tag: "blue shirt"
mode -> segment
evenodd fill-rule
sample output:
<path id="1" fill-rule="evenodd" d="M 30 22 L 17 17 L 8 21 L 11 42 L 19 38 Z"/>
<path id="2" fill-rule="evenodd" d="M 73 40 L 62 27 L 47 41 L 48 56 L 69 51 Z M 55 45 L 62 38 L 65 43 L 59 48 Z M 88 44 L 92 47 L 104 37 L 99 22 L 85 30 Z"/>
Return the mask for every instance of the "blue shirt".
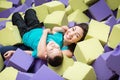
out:
<path id="1" fill-rule="evenodd" d="M 34 50 L 32 54 L 33 57 L 37 57 L 37 48 L 39 41 L 40 40 L 43 33 L 43 30 L 45 29 L 41 28 L 36 28 L 34 29 L 33 29 L 28 32 L 26 32 L 23 36 L 22 40 L 24 44 L 30 47 Z M 65 50 L 69 48 L 66 47 L 63 47 L 63 33 L 59 32 L 54 33 L 56 34 L 48 34 L 47 37 L 47 42 L 46 40 L 47 44 L 49 41 L 54 41 L 55 42 L 60 46 L 61 50 Z"/>

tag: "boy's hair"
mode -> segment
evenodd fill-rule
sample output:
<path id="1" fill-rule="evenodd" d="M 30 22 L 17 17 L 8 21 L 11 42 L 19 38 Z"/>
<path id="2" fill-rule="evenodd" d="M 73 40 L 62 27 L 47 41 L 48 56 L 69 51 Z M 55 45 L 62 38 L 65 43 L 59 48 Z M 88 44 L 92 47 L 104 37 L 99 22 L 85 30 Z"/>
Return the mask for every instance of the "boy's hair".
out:
<path id="1" fill-rule="evenodd" d="M 62 64 L 63 60 L 63 54 L 59 55 L 58 55 L 53 58 L 47 57 L 47 61 L 51 66 L 56 67 Z"/>
<path id="2" fill-rule="evenodd" d="M 73 26 L 78 26 L 82 28 L 83 30 L 83 37 L 77 42 L 82 41 L 83 41 L 87 33 L 89 28 L 87 23 L 79 23 L 81 24 L 76 24 Z M 76 44 L 74 43 L 72 43 L 72 44 L 68 46 L 71 51 L 73 52 L 75 48 Z"/>

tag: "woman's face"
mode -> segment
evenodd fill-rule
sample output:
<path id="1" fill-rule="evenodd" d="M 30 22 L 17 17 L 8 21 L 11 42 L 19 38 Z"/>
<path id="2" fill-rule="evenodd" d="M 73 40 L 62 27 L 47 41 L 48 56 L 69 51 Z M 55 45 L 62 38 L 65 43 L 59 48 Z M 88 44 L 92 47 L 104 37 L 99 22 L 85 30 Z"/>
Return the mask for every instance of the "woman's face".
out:
<path id="1" fill-rule="evenodd" d="M 66 31 L 64 35 L 64 41 L 70 43 L 77 43 L 83 36 L 83 29 L 82 28 L 78 26 L 75 26 L 71 28 Z"/>

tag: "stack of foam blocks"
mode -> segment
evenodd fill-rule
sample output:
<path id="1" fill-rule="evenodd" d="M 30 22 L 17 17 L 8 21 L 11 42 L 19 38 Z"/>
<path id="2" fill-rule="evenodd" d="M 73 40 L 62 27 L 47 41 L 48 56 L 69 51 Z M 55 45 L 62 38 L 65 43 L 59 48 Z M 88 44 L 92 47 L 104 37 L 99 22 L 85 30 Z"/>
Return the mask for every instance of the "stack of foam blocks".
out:
<path id="1" fill-rule="evenodd" d="M 37 16 L 40 21 L 44 23 L 44 27 L 52 29 L 55 25 L 60 27 L 64 25 L 68 25 L 70 27 L 74 26 L 75 23 L 88 23 L 89 27 L 88 33 L 83 41 L 77 43 L 76 48 L 75 46 L 74 54 L 73 58 L 69 58 L 64 55 L 64 59 L 62 65 L 55 67 L 50 66 L 47 62 L 40 59 L 36 59 L 27 54 L 22 50 L 18 48 L 10 59 L 3 62 L 3 60 L 0 53 L 0 80 L 120 80 L 119 75 L 120 77 L 120 62 L 119 64 L 120 58 L 120 25 L 120 0 L 0 0 L 0 45 L 5 46 L 23 42 L 22 41 L 17 27 L 12 25 L 11 18 L 13 13 L 18 12 L 20 12 L 24 17 L 24 13 L 27 9 L 31 8 L 35 10 L 36 10 Z M 6 65 L 7 66 L 3 69 L 4 65 Z"/>

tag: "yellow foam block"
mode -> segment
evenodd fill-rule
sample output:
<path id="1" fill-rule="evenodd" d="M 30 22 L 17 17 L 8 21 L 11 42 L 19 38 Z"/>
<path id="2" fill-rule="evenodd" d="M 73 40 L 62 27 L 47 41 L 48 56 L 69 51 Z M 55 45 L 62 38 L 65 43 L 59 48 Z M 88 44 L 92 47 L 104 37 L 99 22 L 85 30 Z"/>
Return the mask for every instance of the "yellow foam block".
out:
<path id="1" fill-rule="evenodd" d="M 120 17 L 120 7 L 119 5 L 117 12 L 117 19 L 119 19 Z"/>
<path id="2" fill-rule="evenodd" d="M 103 46 L 104 45 L 108 42 L 107 41 L 110 29 L 110 26 L 107 25 L 101 22 L 99 22 L 95 20 L 91 19 L 90 23 L 89 24 L 89 29 L 87 34 L 85 38 L 86 39 L 92 38 L 96 38 L 99 39 Z"/>
<path id="3" fill-rule="evenodd" d="M 34 8 L 37 14 L 37 16 L 40 22 L 43 22 L 45 18 L 48 14 L 48 11 L 47 6 L 43 5 L 39 5 L 41 6 L 33 7 L 33 10 Z"/>
<path id="4" fill-rule="evenodd" d="M 110 8 L 110 9 L 114 10 L 117 9 L 120 4 L 120 1 L 118 0 L 105 0 L 107 4 Z"/>
<path id="5" fill-rule="evenodd" d="M 68 15 L 72 13 L 73 11 L 73 10 L 70 5 L 68 5 L 65 10 L 66 14 Z"/>
<path id="6" fill-rule="evenodd" d="M 54 12 L 47 16 L 44 21 L 44 24 L 46 28 L 51 28 L 51 30 L 54 26 L 58 26 L 67 25 L 68 23 L 67 17 L 65 11 L 54 11 Z"/>
<path id="7" fill-rule="evenodd" d="M 76 10 L 68 16 L 68 20 L 69 22 L 73 21 L 77 23 L 82 23 L 89 22 L 90 18 L 89 20 L 89 17 L 88 17 L 82 12 L 78 9 Z"/>
<path id="8" fill-rule="evenodd" d="M 24 4 L 26 0 L 20 0 L 22 4 Z"/>
<path id="9" fill-rule="evenodd" d="M 53 1 L 45 3 L 43 5 L 47 6 L 49 14 L 50 13 L 51 13 L 55 11 L 64 11 L 65 9 L 65 5 L 59 1 Z"/>
<path id="10" fill-rule="evenodd" d="M 88 7 L 84 2 L 83 0 L 69 0 L 69 3 L 70 5 L 73 9 L 74 10 L 78 9 L 83 12 L 84 11 L 88 9 Z"/>
<path id="11" fill-rule="evenodd" d="M 120 30 L 120 24 L 116 24 L 116 26 L 115 24 L 111 32 L 110 36 L 108 40 L 108 46 L 112 48 L 116 48 L 117 46 L 120 42 L 120 36 L 119 38 Z"/>
<path id="12" fill-rule="evenodd" d="M 89 6 L 90 6 L 99 0 L 84 0 L 84 3 L 88 5 Z"/>
<path id="13" fill-rule="evenodd" d="M 79 61 L 85 63 L 90 64 L 104 52 L 104 50 L 101 44 L 98 39 L 92 38 L 90 39 L 88 39 L 81 42 L 78 42 L 75 48 L 74 53 L 75 58 L 76 56 L 77 61 Z"/>
<path id="14" fill-rule="evenodd" d="M 6 67 L 0 74 L 0 80 L 16 80 L 16 79 L 18 72 L 17 70 L 12 67 Z"/>
<path id="15" fill-rule="evenodd" d="M 0 18 L 0 21 L 3 21 L 7 19 L 8 18 Z"/>
<path id="16" fill-rule="evenodd" d="M 64 55 L 64 57 L 62 65 L 61 65 L 57 67 L 53 67 L 49 65 L 47 66 L 56 72 L 60 75 L 63 75 L 64 71 L 70 66 L 72 66 L 74 62 L 72 58 L 69 58 Z"/>
<path id="17" fill-rule="evenodd" d="M 0 71 L 3 69 L 4 65 L 4 63 L 0 52 Z"/>
<path id="18" fill-rule="evenodd" d="M 79 62 L 74 62 L 74 65 L 70 67 L 64 72 L 63 77 L 68 80 L 96 80 L 96 76 L 94 71 L 92 67 L 86 64 Z"/>
<path id="19" fill-rule="evenodd" d="M 21 38 L 17 27 L 12 25 L 12 22 L 8 22 L 7 21 L 6 26 L 4 29 L 0 30 L 0 44 L 5 45 L 3 46 L 9 45 L 13 45 L 17 43 L 21 43 Z"/>
<path id="20" fill-rule="evenodd" d="M 12 2 L 6 1 L 2 1 L 0 0 L 0 12 L 7 9 L 12 8 Z"/>

